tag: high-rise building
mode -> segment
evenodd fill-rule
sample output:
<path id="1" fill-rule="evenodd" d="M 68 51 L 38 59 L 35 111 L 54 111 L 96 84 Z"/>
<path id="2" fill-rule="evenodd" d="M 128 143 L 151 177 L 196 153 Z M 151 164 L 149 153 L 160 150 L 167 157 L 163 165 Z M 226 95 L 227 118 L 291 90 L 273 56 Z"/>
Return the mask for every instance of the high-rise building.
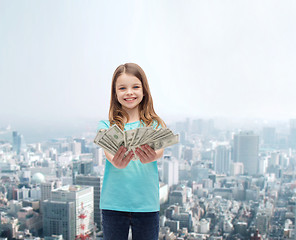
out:
<path id="1" fill-rule="evenodd" d="M 258 173 L 264 175 L 266 172 L 268 165 L 268 158 L 266 157 L 263 157 L 259 158 L 259 160 Z"/>
<path id="2" fill-rule="evenodd" d="M 73 141 L 71 144 L 71 150 L 74 155 L 78 155 L 82 153 L 81 149 L 82 147 L 81 148 L 81 143 L 79 142 Z"/>
<path id="3" fill-rule="evenodd" d="M 185 160 L 189 160 L 189 161 L 193 160 L 193 149 L 189 147 L 184 147 L 183 150 L 183 159 Z"/>
<path id="4" fill-rule="evenodd" d="M 201 119 L 195 119 L 197 120 L 193 120 L 192 125 L 192 132 L 196 134 L 200 134 L 200 136 L 203 132 L 203 125 L 204 127 L 203 120 Z"/>
<path id="5" fill-rule="evenodd" d="M 86 146 L 86 142 L 85 138 L 75 138 L 74 141 L 79 142 L 81 145 L 81 153 L 88 153 L 88 150 Z"/>
<path id="6" fill-rule="evenodd" d="M 41 190 L 41 202 L 43 201 L 51 198 L 51 192 L 54 188 L 54 183 L 53 181 L 51 182 L 45 182 L 40 184 Z"/>
<path id="7" fill-rule="evenodd" d="M 290 119 L 290 131 L 289 140 L 289 144 L 291 148 L 296 149 L 296 119 Z"/>
<path id="8" fill-rule="evenodd" d="M 63 234 L 61 227 L 57 227 L 56 225 L 61 225 L 65 224 L 65 227 L 74 228 L 74 238 L 69 238 L 74 240 L 75 236 L 79 235 L 81 230 L 79 214 L 81 213 L 82 206 L 86 213 L 86 218 L 84 218 L 84 229 L 85 233 L 91 233 L 93 229 L 94 224 L 93 217 L 94 212 L 93 193 L 93 186 L 88 186 L 68 185 L 52 190 L 51 195 L 51 199 L 47 201 L 44 201 L 43 209 L 44 215 L 44 229 L 47 229 L 46 234 L 48 236 L 60 234 Z M 60 209 L 58 210 L 54 207 L 58 202 L 60 205 Z M 75 204 L 72 209 L 72 205 L 65 204 L 71 202 Z M 71 212 L 74 207 L 74 214 Z M 46 218 L 50 219 L 48 222 Z M 49 211 L 47 208 L 49 205 Z M 45 213 L 44 211 L 48 211 Z M 63 237 L 66 238 L 66 236 Z"/>
<path id="9" fill-rule="evenodd" d="M 260 233 L 265 234 L 267 233 L 269 225 L 269 222 L 270 220 L 266 213 L 262 212 L 261 212 L 257 213 L 257 214 L 255 222 L 256 220 L 256 226 L 258 229 Z"/>
<path id="10" fill-rule="evenodd" d="M 195 119 L 197 120 L 193 120 L 192 125 L 192 133 L 193 133 L 206 136 L 213 134 L 214 130 L 214 120 L 212 119 L 207 120 L 201 119 Z"/>
<path id="11" fill-rule="evenodd" d="M 163 165 L 163 182 L 166 183 L 170 187 L 176 184 L 178 184 L 179 180 L 179 164 L 177 160 L 173 159 L 169 156 L 165 156 L 164 158 Z"/>
<path id="12" fill-rule="evenodd" d="M 233 176 L 242 175 L 244 172 L 244 164 L 241 162 L 232 162 L 231 165 L 230 171 L 230 175 Z"/>
<path id="13" fill-rule="evenodd" d="M 104 156 L 103 149 L 99 147 L 96 147 L 92 149 L 92 153 L 94 158 L 94 166 L 102 166 L 103 164 Z"/>
<path id="14" fill-rule="evenodd" d="M 21 150 L 22 138 L 22 137 L 18 132 L 14 131 L 13 130 L 12 136 L 13 134 L 13 151 L 16 151 L 17 154 L 19 154 Z"/>
<path id="15" fill-rule="evenodd" d="M 230 174 L 231 155 L 231 150 L 230 146 L 221 145 L 216 147 L 215 151 L 214 170 L 219 174 Z"/>
<path id="16" fill-rule="evenodd" d="M 43 232 L 45 237 L 49 237 L 53 235 L 63 235 L 63 239 L 68 240 L 75 240 L 75 204 L 74 202 L 47 200 L 43 201 Z"/>
<path id="17" fill-rule="evenodd" d="M 96 224 L 98 229 L 101 230 L 101 213 L 99 203 L 100 205 L 100 193 L 101 191 L 103 178 L 100 176 L 81 175 L 77 175 L 75 181 L 77 185 L 92 186 L 94 187 L 94 199 L 93 197 L 94 205 L 94 221 Z"/>
<path id="18" fill-rule="evenodd" d="M 80 174 L 85 175 L 92 174 L 93 172 L 93 161 L 85 161 L 73 160 L 73 166 L 72 175 L 74 185 L 75 183 L 75 177 Z"/>
<path id="19" fill-rule="evenodd" d="M 250 175 L 257 174 L 258 172 L 258 162 L 259 156 L 258 158 L 259 150 L 259 136 L 250 131 L 251 132 L 243 132 L 234 135 L 234 139 L 233 158 L 234 162 L 242 162 L 244 165 L 244 171 Z"/>
<path id="20" fill-rule="evenodd" d="M 276 141 L 276 135 L 275 128 L 271 127 L 264 127 L 262 132 L 263 142 L 265 146 L 272 147 L 275 145 Z"/>

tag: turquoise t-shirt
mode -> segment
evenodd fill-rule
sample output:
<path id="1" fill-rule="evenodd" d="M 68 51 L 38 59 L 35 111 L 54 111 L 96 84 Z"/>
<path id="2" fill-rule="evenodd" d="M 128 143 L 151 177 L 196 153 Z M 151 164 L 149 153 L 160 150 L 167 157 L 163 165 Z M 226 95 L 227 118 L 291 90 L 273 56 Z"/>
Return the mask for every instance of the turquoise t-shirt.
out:
<path id="1" fill-rule="evenodd" d="M 126 168 L 120 169 L 115 167 L 106 159 L 105 171 L 103 181 L 103 183 L 100 200 L 100 209 L 133 212 L 154 212 L 160 210 L 159 197 L 159 179 L 157 161 L 145 164 L 142 164 L 140 160 L 130 161 Z M 142 127 L 139 120 L 138 122 L 126 123 L 124 129 L 124 130 L 128 130 Z M 104 121 L 100 121 L 98 125 L 98 130 L 103 129 L 108 129 L 110 126 L 110 122 L 106 120 Z M 155 129 L 158 124 L 154 124 Z"/>

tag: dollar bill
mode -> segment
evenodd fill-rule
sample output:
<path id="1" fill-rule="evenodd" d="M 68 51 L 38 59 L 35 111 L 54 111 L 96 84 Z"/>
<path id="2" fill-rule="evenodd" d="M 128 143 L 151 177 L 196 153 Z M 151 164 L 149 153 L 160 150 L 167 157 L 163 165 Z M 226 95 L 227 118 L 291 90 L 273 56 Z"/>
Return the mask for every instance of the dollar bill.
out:
<path id="1" fill-rule="evenodd" d="M 149 143 L 148 144 L 150 147 L 156 151 L 157 150 L 162 149 L 167 147 L 178 143 L 179 141 L 179 135 L 172 135 L 174 136 L 166 137 L 162 138 Z"/>
<path id="2" fill-rule="evenodd" d="M 94 143 L 100 146 L 105 150 L 114 155 L 115 155 L 118 150 L 121 146 L 125 146 L 127 149 L 125 156 L 131 151 L 133 151 L 135 155 L 132 160 L 137 160 L 138 158 L 135 152 L 136 148 L 141 148 L 142 145 L 147 144 L 155 151 L 179 143 L 179 135 L 175 135 L 171 130 L 167 128 L 163 128 L 155 129 L 152 127 L 142 127 L 135 129 L 123 131 L 116 125 L 114 125 L 107 130 L 103 129 L 98 131 L 96 136 L 94 140 Z"/>

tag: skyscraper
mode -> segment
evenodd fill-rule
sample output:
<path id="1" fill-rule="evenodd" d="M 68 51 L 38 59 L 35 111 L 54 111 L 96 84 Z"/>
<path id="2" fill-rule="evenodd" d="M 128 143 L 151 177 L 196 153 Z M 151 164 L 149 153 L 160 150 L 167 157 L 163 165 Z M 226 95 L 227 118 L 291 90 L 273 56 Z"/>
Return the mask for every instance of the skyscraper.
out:
<path id="1" fill-rule="evenodd" d="M 20 152 L 21 148 L 21 144 L 22 138 L 20 134 L 18 132 L 14 131 L 13 130 L 12 136 L 13 134 L 13 151 L 16 151 L 18 155 Z"/>
<path id="2" fill-rule="evenodd" d="M 93 229 L 93 216 L 94 209 L 93 198 L 93 187 L 87 186 L 82 186 L 74 185 L 70 186 L 68 185 L 52 190 L 50 200 L 45 200 L 43 205 L 44 219 L 43 226 L 46 231 L 46 235 L 50 236 L 53 234 L 63 234 L 63 230 L 62 227 L 57 227 L 57 225 L 65 226 L 65 228 L 74 229 L 72 234 L 68 233 L 69 239 L 75 239 L 75 235 L 76 236 L 80 234 L 80 221 L 79 217 L 78 217 L 82 207 L 82 204 L 86 212 L 86 217 L 84 220 L 84 229 L 86 233 L 91 233 Z M 56 204 L 56 207 L 59 203 L 59 208 L 55 207 Z M 67 203 L 74 203 L 70 204 Z"/>
<path id="3" fill-rule="evenodd" d="M 52 180 L 51 182 L 47 182 L 43 183 L 40 184 L 41 190 L 41 202 L 45 200 L 47 200 L 51 198 L 51 192 L 54 188 L 54 184 L 55 184 Z"/>
<path id="4" fill-rule="evenodd" d="M 296 119 L 290 119 L 290 131 L 289 140 L 289 144 L 292 149 L 296 149 Z"/>
<path id="5" fill-rule="evenodd" d="M 78 141 L 81 145 L 81 153 L 87 153 L 88 151 L 88 150 L 86 146 L 86 142 L 85 138 L 76 138 L 74 139 L 77 143 Z"/>
<path id="6" fill-rule="evenodd" d="M 219 174 L 230 174 L 231 155 L 231 151 L 230 146 L 227 146 L 221 145 L 216 147 L 215 151 L 214 170 Z"/>
<path id="7" fill-rule="evenodd" d="M 103 149 L 99 147 L 96 147 L 92 149 L 92 151 L 94 159 L 94 166 L 102 166 L 103 164 L 104 155 L 103 153 Z"/>
<path id="8" fill-rule="evenodd" d="M 75 183 L 75 179 L 76 175 L 83 174 L 81 175 L 85 175 L 92 174 L 93 172 L 93 161 L 85 161 L 75 160 L 74 159 L 73 164 L 72 175 L 74 185 Z"/>
<path id="9" fill-rule="evenodd" d="M 45 200 L 43 203 L 43 232 L 45 237 L 49 237 L 53 235 L 63 235 L 63 239 L 68 240 L 75 240 L 75 202 L 65 202 L 50 200 Z"/>
<path id="10" fill-rule="evenodd" d="M 244 165 L 244 171 L 250 175 L 257 174 L 258 170 L 258 166 L 259 140 L 259 136 L 250 131 L 251 132 L 243 132 L 234 135 L 234 139 L 233 158 L 234 162 L 242 162 Z"/>
<path id="11" fill-rule="evenodd" d="M 272 147 L 275 145 L 276 141 L 276 135 L 275 128 L 271 127 L 264 127 L 262 133 L 263 141 L 265 146 Z"/>
<path id="12" fill-rule="evenodd" d="M 177 160 L 172 160 L 170 156 L 166 156 L 164 157 L 163 166 L 163 182 L 167 184 L 170 187 L 175 184 L 178 184 L 179 180 L 179 164 Z"/>

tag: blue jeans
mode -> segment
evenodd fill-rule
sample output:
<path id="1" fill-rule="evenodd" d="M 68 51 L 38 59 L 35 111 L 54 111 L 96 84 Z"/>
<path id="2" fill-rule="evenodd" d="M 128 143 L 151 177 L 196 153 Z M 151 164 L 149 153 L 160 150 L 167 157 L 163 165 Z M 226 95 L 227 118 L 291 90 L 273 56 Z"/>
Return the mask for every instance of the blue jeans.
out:
<path id="1" fill-rule="evenodd" d="M 132 232 L 132 240 L 158 240 L 159 230 L 159 212 L 125 212 L 109 210 L 102 210 L 103 240 L 128 240 L 129 227 L 131 226 Z"/>

